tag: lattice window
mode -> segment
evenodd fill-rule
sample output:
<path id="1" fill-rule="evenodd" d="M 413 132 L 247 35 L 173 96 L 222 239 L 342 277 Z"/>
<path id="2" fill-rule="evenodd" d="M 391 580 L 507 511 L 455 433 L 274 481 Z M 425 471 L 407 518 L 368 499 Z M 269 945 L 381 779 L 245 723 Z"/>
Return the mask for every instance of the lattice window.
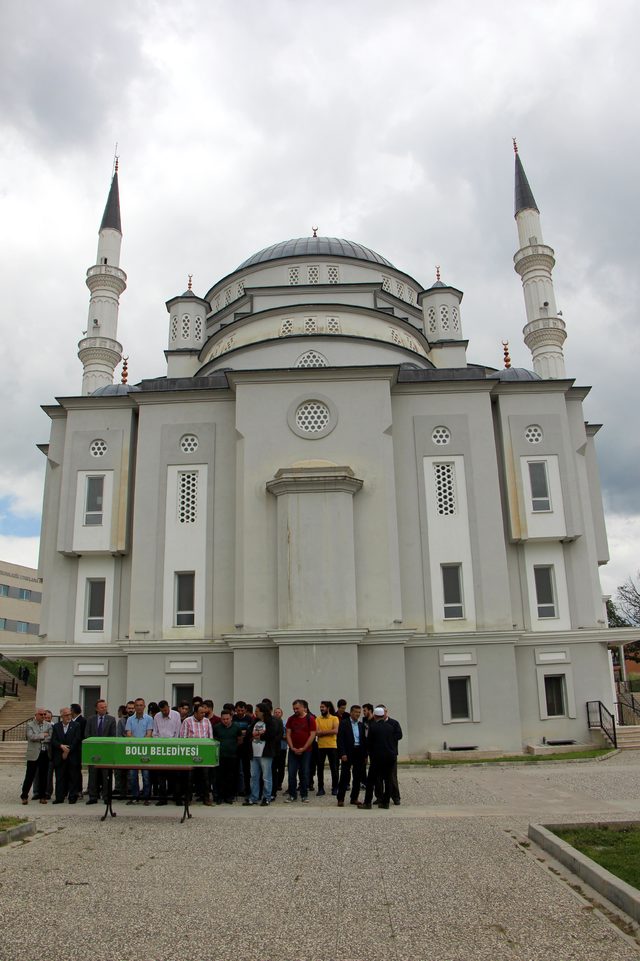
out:
<path id="1" fill-rule="evenodd" d="M 328 283 L 333 284 L 339 283 L 339 268 L 335 265 L 328 265 L 327 271 Z"/>
<path id="2" fill-rule="evenodd" d="M 286 336 L 292 334 L 293 330 L 293 321 L 290 319 L 286 319 L 282 321 L 280 332 L 280 336 Z"/>
<path id="3" fill-rule="evenodd" d="M 459 329 L 459 312 L 457 307 L 452 307 L 452 326 L 453 330 L 458 331 Z"/>
<path id="4" fill-rule="evenodd" d="M 392 288 L 391 279 L 385 275 L 383 278 L 382 289 L 390 293 L 392 292 Z"/>
<path id="5" fill-rule="evenodd" d="M 407 287 L 407 298 L 408 302 L 412 305 L 416 303 L 416 295 L 413 289 Z"/>
<path id="6" fill-rule="evenodd" d="M 199 443 L 198 436 L 191 434 L 184 434 L 180 441 L 180 449 L 185 453 L 189 454 L 193 453 L 198 449 Z"/>
<path id="7" fill-rule="evenodd" d="M 215 299 L 215 311 L 218 311 L 220 308 L 221 301 L 219 293 Z"/>
<path id="8" fill-rule="evenodd" d="M 305 334 L 311 334 L 317 332 L 317 324 L 315 318 L 305 318 L 304 325 L 304 330 Z"/>
<path id="9" fill-rule="evenodd" d="M 308 267 L 308 283 L 314 285 L 319 283 L 320 275 L 319 267 L 317 265 L 313 265 Z"/>
<path id="10" fill-rule="evenodd" d="M 314 350 L 309 350 L 301 355 L 296 362 L 295 366 L 300 368 L 329 367 L 326 357 Z"/>
<path id="11" fill-rule="evenodd" d="M 191 471 L 189 472 L 179 472 L 178 477 L 178 519 L 179 523 L 184 524 L 195 523 L 197 519 L 197 505 L 198 471 Z"/>
<path id="12" fill-rule="evenodd" d="M 341 331 L 341 327 L 338 318 L 327 318 L 327 332 L 333 334 L 339 334 Z"/>
<path id="13" fill-rule="evenodd" d="M 230 304 L 231 300 L 231 287 L 228 287 L 225 291 L 225 305 L 226 305 Z"/>
<path id="14" fill-rule="evenodd" d="M 395 329 L 391 329 L 391 338 L 393 342 L 399 345 L 404 346 L 402 339 L 398 333 Z"/>
<path id="15" fill-rule="evenodd" d="M 536 424 L 528 426 L 525 431 L 525 438 L 529 443 L 536 444 L 540 443 L 543 438 L 543 432 L 541 427 Z"/>
<path id="16" fill-rule="evenodd" d="M 321 432 L 328 426 L 330 418 L 329 409 L 323 402 L 312 400 L 304 403 L 299 406 L 296 412 L 296 426 L 302 432 L 312 434 Z"/>
<path id="17" fill-rule="evenodd" d="M 404 299 L 405 284 L 398 281 L 396 281 L 396 294 L 399 299 Z"/>
<path id="18" fill-rule="evenodd" d="M 445 445 L 449 443 L 451 439 L 451 435 L 449 429 L 446 427 L 441 425 L 434 428 L 431 436 L 432 442 L 437 445 Z"/>
<path id="19" fill-rule="evenodd" d="M 436 334 L 437 330 L 436 321 L 436 312 L 434 307 L 429 307 L 428 312 L 428 328 L 430 334 Z"/>
<path id="20" fill-rule="evenodd" d="M 235 340 L 235 336 L 231 335 L 224 343 L 223 347 L 221 352 L 225 352 L 229 350 L 234 344 Z"/>
<path id="21" fill-rule="evenodd" d="M 413 338 L 407 337 L 407 342 L 409 347 L 414 351 L 418 352 L 421 350 L 420 349 L 417 343 Z"/>
<path id="22" fill-rule="evenodd" d="M 296 266 L 289 268 L 289 285 L 299 285 L 299 268 Z"/>
<path id="23" fill-rule="evenodd" d="M 202 318 L 198 316 L 195 319 L 194 325 L 195 335 L 195 339 L 198 341 L 202 340 L 203 327 L 202 322 Z"/>
<path id="24" fill-rule="evenodd" d="M 445 305 L 440 306 L 440 317 L 441 327 L 442 331 L 448 331 L 450 327 L 449 308 Z"/>
<path id="25" fill-rule="evenodd" d="M 106 452 L 108 448 L 106 442 L 102 439 L 96 439 L 91 442 L 90 447 L 90 452 L 93 457 L 102 457 Z"/>
<path id="26" fill-rule="evenodd" d="M 178 318 L 174 315 L 171 320 L 171 339 L 174 341 L 178 338 Z"/>
<path id="27" fill-rule="evenodd" d="M 456 515 L 455 477 L 453 463 L 434 463 L 434 477 L 436 489 L 436 497 L 437 511 L 439 515 Z"/>
<path id="28" fill-rule="evenodd" d="M 245 286 L 243 281 L 239 281 L 237 285 L 237 296 L 238 298 L 244 295 L 245 290 Z"/>
<path id="29" fill-rule="evenodd" d="M 190 320 L 189 315 L 185 314 L 182 318 L 181 325 L 181 336 L 183 340 L 188 340 L 190 335 Z"/>

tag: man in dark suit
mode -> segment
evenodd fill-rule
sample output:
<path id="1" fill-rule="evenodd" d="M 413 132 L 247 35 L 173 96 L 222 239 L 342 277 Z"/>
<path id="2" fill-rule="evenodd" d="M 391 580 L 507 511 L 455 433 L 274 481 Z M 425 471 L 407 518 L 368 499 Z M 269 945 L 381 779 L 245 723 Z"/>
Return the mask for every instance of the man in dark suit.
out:
<path id="1" fill-rule="evenodd" d="M 81 761 L 81 730 L 79 725 L 72 721 L 72 713 L 69 707 L 61 708 L 60 721 L 53 725 L 51 740 L 51 747 L 55 778 L 55 795 L 54 804 L 63 803 L 68 793 L 69 803 L 76 803 Z"/>
<path id="2" fill-rule="evenodd" d="M 108 713 L 108 706 L 106 700 L 100 698 L 96 703 L 96 714 L 88 719 L 85 728 L 85 738 L 98 737 L 116 737 L 116 719 Z M 96 804 L 101 793 L 105 799 L 112 774 L 111 769 L 106 769 L 89 766 L 88 771 L 88 790 L 89 798 L 86 804 Z"/>
<path id="3" fill-rule="evenodd" d="M 344 806 L 344 799 L 351 779 L 351 785 L 350 804 L 357 805 L 366 756 L 365 737 L 364 726 L 360 720 L 361 710 L 360 705 L 352 705 L 348 717 L 346 714 L 339 723 L 337 741 L 337 750 L 341 763 L 341 771 L 337 794 L 337 806 Z"/>

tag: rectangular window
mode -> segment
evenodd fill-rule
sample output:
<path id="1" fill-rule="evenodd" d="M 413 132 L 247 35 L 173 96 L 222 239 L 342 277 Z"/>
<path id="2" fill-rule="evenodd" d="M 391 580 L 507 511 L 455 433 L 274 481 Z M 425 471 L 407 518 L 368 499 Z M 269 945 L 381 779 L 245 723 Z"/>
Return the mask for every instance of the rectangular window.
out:
<path id="1" fill-rule="evenodd" d="M 16 621 L 16 631 L 19 633 L 28 633 L 29 627 L 29 623 L 21 621 Z"/>
<path id="2" fill-rule="evenodd" d="M 31 600 L 31 590 L 22 588 L 18 588 L 18 593 L 19 599 L 24 600 Z"/>
<path id="3" fill-rule="evenodd" d="M 553 618 L 557 617 L 554 583 L 553 566 L 535 566 L 534 569 L 537 609 L 538 618 Z"/>
<path id="4" fill-rule="evenodd" d="M 441 565 L 443 586 L 444 606 L 444 619 L 464 618 L 462 595 L 462 573 L 460 564 Z"/>
<path id="5" fill-rule="evenodd" d="M 194 626 L 194 614 L 195 606 L 194 602 L 195 588 L 195 572 L 176 573 L 176 626 Z"/>
<path id="6" fill-rule="evenodd" d="M 86 477 L 85 526 L 101 526 L 103 521 L 103 513 L 104 475 L 100 476 L 90 476 Z"/>
<path id="7" fill-rule="evenodd" d="M 549 717 L 566 715 L 565 679 L 564 675 L 545 675 L 544 680 L 547 714 Z"/>
<path id="8" fill-rule="evenodd" d="M 104 631 L 105 594 L 106 583 L 105 579 L 91 579 L 87 581 L 87 608 L 86 631 Z"/>
<path id="9" fill-rule="evenodd" d="M 8 597 L 9 595 L 9 586 L 4 584 L 0 584 L 0 597 Z"/>
<path id="10" fill-rule="evenodd" d="M 532 512 L 551 511 L 549 487 L 546 462 L 542 461 L 528 462 L 532 501 Z"/>
<path id="11" fill-rule="evenodd" d="M 6 618 L 2 617 L 0 617 L 0 629 L 2 630 L 6 629 Z"/>
<path id="12" fill-rule="evenodd" d="M 470 677 L 466 676 L 452 676 L 448 678 L 450 710 L 450 715 L 452 720 L 462 720 L 471 719 Z"/>

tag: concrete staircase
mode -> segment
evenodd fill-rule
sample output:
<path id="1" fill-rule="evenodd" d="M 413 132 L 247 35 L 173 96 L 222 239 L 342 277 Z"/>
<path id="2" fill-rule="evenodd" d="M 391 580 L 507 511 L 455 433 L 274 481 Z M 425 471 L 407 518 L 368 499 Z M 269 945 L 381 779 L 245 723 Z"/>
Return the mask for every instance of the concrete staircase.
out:
<path id="1" fill-rule="evenodd" d="M 640 750 L 640 725 L 625 725 L 616 727 L 617 744 L 619 749 L 626 750 Z"/>
<path id="2" fill-rule="evenodd" d="M 26 740 L 22 739 L 15 741 L 1 741 L 2 732 L 34 716 L 36 707 L 36 694 L 33 687 L 19 683 L 18 688 L 19 692 L 18 697 L 7 699 L 0 711 L 0 765 L 15 764 L 21 765 L 25 764 Z"/>

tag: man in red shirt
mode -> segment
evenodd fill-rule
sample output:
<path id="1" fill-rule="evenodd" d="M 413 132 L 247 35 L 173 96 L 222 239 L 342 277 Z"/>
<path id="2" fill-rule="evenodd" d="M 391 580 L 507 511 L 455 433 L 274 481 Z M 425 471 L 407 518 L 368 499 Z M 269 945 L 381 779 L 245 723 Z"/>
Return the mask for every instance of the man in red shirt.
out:
<path id="1" fill-rule="evenodd" d="M 291 802 L 297 801 L 297 782 L 299 776 L 301 802 L 308 802 L 308 788 L 312 745 L 316 736 L 316 720 L 308 713 L 308 703 L 301 699 L 296 699 L 292 705 L 294 713 L 288 719 L 286 725 L 286 738 L 289 749 L 288 760 L 288 796 L 283 800 Z"/>

